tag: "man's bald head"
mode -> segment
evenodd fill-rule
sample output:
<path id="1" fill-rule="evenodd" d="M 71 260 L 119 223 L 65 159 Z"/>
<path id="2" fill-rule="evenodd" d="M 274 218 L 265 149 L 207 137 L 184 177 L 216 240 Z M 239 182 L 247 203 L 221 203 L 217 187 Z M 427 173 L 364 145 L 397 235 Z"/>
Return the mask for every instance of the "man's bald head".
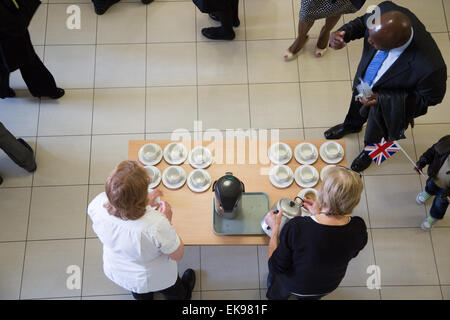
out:
<path id="1" fill-rule="evenodd" d="M 401 12 L 397 11 L 390 11 L 381 15 L 380 20 L 380 24 L 369 30 L 369 35 L 368 42 L 378 50 L 387 51 L 404 45 L 409 39 L 411 35 L 411 21 L 408 16 Z"/>

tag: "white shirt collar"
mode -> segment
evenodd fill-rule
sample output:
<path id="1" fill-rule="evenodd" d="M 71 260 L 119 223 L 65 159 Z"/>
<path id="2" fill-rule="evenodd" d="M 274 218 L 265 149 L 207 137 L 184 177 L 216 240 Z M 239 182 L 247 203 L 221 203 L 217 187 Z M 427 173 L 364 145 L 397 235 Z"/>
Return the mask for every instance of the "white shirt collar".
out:
<path id="1" fill-rule="evenodd" d="M 412 27 L 411 28 L 411 35 L 408 41 L 403 45 L 397 48 L 392 49 L 388 52 L 391 54 L 397 54 L 399 55 L 404 52 L 404 51 L 411 43 L 413 39 L 414 35 L 414 31 Z"/>

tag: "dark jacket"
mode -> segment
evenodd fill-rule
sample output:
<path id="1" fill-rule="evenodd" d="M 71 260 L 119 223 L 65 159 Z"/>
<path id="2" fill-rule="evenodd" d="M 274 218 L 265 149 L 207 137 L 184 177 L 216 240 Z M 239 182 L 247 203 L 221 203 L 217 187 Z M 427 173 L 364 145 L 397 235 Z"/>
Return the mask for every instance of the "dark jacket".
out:
<path id="1" fill-rule="evenodd" d="M 405 138 L 403 134 L 410 124 L 414 124 L 413 119 L 427 113 L 428 107 L 436 105 L 442 102 L 446 92 L 447 68 L 439 48 L 430 34 L 425 27 L 412 12 L 389 1 L 379 4 L 381 13 L 396 10 L 404 13 L 411 19 L 414 35 L 412 42 L 395 62 L 375 84 L 371 90 L 379 94 L 377 104 L 368 108 L 367 126 L 365 139 L 365 143 L 378 143 L 382 137 L 389 141 Z M 354 91 L 377 50 L 368 43 L 369 30 L 366 23 L 371 14 L 366 14 L 340 27 L 339 31 L 346 31 L 344 38 L 346 43 L 357 39 L 364 38 L 364 47 L 362 57 L 354 79 Z"/>

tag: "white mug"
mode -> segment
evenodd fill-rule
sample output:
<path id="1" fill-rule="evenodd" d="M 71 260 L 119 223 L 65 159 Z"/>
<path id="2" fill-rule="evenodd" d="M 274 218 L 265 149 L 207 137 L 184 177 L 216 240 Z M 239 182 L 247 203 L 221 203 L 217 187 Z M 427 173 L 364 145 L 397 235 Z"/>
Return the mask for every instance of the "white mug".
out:
<path id="1" fill-rule="evenodd" d="M 302 145 L 301 145 L 300 149 L 300 153 L 301 157 L 305 160 L 309 160 L 313 158 L 314 156 L 314 150 L 312 146 L 310 144 L 306 143 Z"/>
<path id="2" fill-rule="evenodd" d="M 178 183 L 179 181 L 180 183 L 181 177 L 180 172 L 178 171 L 176 167 L 171 167 L 173 168 L 169 168 L 166 175 L 168 182 L 173 185 Z"/>
<path id="3" fill-rule="evenodd" d="M 308 183 L 313 181 L 315 177 L 315 173 L 311 167 L 307 166 L 303 166 L 300 170 L 300 174 L 301 180 Z"/>
<path id="4" fill-rule="evenodd" d="M 191 181 L 192 185 L 198 188 L 199 187 L 201 187 L 205 185 L 206 179 L 203 173 L 204 172 L 199 171 L 195 171 L 191 176 Z"/>
<path id="5" fill-rule="evenodd" d="M 336 159 L 340 154 L 340 150 L 341 148 L 339 144 L 335 142 L 332 141 L 327 144 L 325 148 L 325 152 L 328 158 L 332 159 Z"/>

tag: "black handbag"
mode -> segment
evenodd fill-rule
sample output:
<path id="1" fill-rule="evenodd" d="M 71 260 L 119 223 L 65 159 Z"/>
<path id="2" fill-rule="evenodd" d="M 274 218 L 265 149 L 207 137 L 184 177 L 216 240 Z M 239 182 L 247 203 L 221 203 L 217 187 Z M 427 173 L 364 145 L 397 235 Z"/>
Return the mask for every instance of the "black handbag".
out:
<path id="1" fill-rule="evenodd" d="M 225 7 L 224 2 L 227 0 L 193 0 L 193 2 L 198 8 L 201 12 L 206 13 L 210 13 L 223 10 L 225 9 Z"/>

